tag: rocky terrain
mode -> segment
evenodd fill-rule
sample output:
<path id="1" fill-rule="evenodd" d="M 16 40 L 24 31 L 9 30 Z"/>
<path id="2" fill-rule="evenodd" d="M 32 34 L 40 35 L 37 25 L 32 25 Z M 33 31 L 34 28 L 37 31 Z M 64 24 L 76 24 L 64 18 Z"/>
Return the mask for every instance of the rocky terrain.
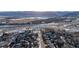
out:
<path id="1" fill-rule="evenodd" d="M 54 30 L 50 31 L 44 32 L 42 36 L 43 36 L 43 40 L 46 46 L 46 48 L 79 48 L 79 35 L 77 36 L 76 37 L 77 34 L 67 32 L 63 31 L 52 31 Z M 75 36 L 74 37 L 74 35 L 75 35 Z"/>
<path id="2" fill-rule="evenodd" d="M 38 35 L 29 30 L 28 30 L 26 31 L 25 31 L 21 33 L 3 33 L 0 37 L 0 48 L 38 48 L 39 47 L 37 39 Z"/>
<path id="3" fill-rule="evenodd" d="M 2 33 L 0 36 L 0 48 L 79 48 L 79 32 L 75 33 L 77 32 L 74 33 L 70 32 L 63 31 L 65 30 L 59 31 L 61 30 L 56 30 L 50 29 L 52 30 L 48 29 L 43 29 L 44 31 L 41 30 L 41 33 L 36 32 L 39 30 L 34 31 L 30 30 L 26 30 L 22 32 L 11 32 L 9 33 L 5 32 L 7 33 Z M 40 36 L 41 35 L 43 36 Z"/>

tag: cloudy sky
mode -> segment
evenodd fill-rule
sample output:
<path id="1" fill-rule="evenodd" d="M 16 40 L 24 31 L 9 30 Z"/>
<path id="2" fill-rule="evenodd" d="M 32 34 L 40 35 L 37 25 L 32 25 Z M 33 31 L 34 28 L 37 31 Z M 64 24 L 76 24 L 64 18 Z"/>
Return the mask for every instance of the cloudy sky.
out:
<path id="1" fill-rule="evenodd" d="M 78 11 L 79 9 L 79 1 L 77 0 L 0 0 L 0 11 L 63 11 L 61 10 L 66 11 L 70 11 L 73 10 L 71 11 L 76 10 Z"/>

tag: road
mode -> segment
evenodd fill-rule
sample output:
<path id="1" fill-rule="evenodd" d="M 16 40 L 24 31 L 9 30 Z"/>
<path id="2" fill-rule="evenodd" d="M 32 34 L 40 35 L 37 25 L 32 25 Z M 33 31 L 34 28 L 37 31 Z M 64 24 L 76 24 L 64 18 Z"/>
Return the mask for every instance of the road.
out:
<path id="1" fill-rule="evenodd" d="M 36 31 L 38 32 L 38 36 L 37 40 L 39 41 L 39 48 L 45 48 L 45 44 L 44 44 L 41 31 Z"/>

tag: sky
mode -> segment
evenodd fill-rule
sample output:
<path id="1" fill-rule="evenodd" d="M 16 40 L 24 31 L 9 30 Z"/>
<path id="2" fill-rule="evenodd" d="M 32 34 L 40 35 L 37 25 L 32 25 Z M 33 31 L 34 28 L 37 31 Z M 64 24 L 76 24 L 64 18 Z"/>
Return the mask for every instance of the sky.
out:
<path id="1" fill-rule="evenodd" d="M 0 11 L 78 11 L 79 9 L 79 0 L 0 0 Z"/>

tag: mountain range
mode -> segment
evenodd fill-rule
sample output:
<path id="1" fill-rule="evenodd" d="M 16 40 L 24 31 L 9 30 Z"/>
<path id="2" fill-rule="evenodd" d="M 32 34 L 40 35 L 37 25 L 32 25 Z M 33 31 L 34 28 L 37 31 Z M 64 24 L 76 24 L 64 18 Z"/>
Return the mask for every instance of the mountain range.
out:
<path id="1" fill-rule="evenodd" d="M 79 16 L 79 11 L 43 11 L 45 12 L 41 11 L 43 12 L 35 11 L 10 11 L 8 12 L 0 12 L 0 16 L 6 16 L 19 18 L 26 17 L 63 17 L 61 16 L 65 17 L 69 17 L 67 16 L 74 17 Z"/>

